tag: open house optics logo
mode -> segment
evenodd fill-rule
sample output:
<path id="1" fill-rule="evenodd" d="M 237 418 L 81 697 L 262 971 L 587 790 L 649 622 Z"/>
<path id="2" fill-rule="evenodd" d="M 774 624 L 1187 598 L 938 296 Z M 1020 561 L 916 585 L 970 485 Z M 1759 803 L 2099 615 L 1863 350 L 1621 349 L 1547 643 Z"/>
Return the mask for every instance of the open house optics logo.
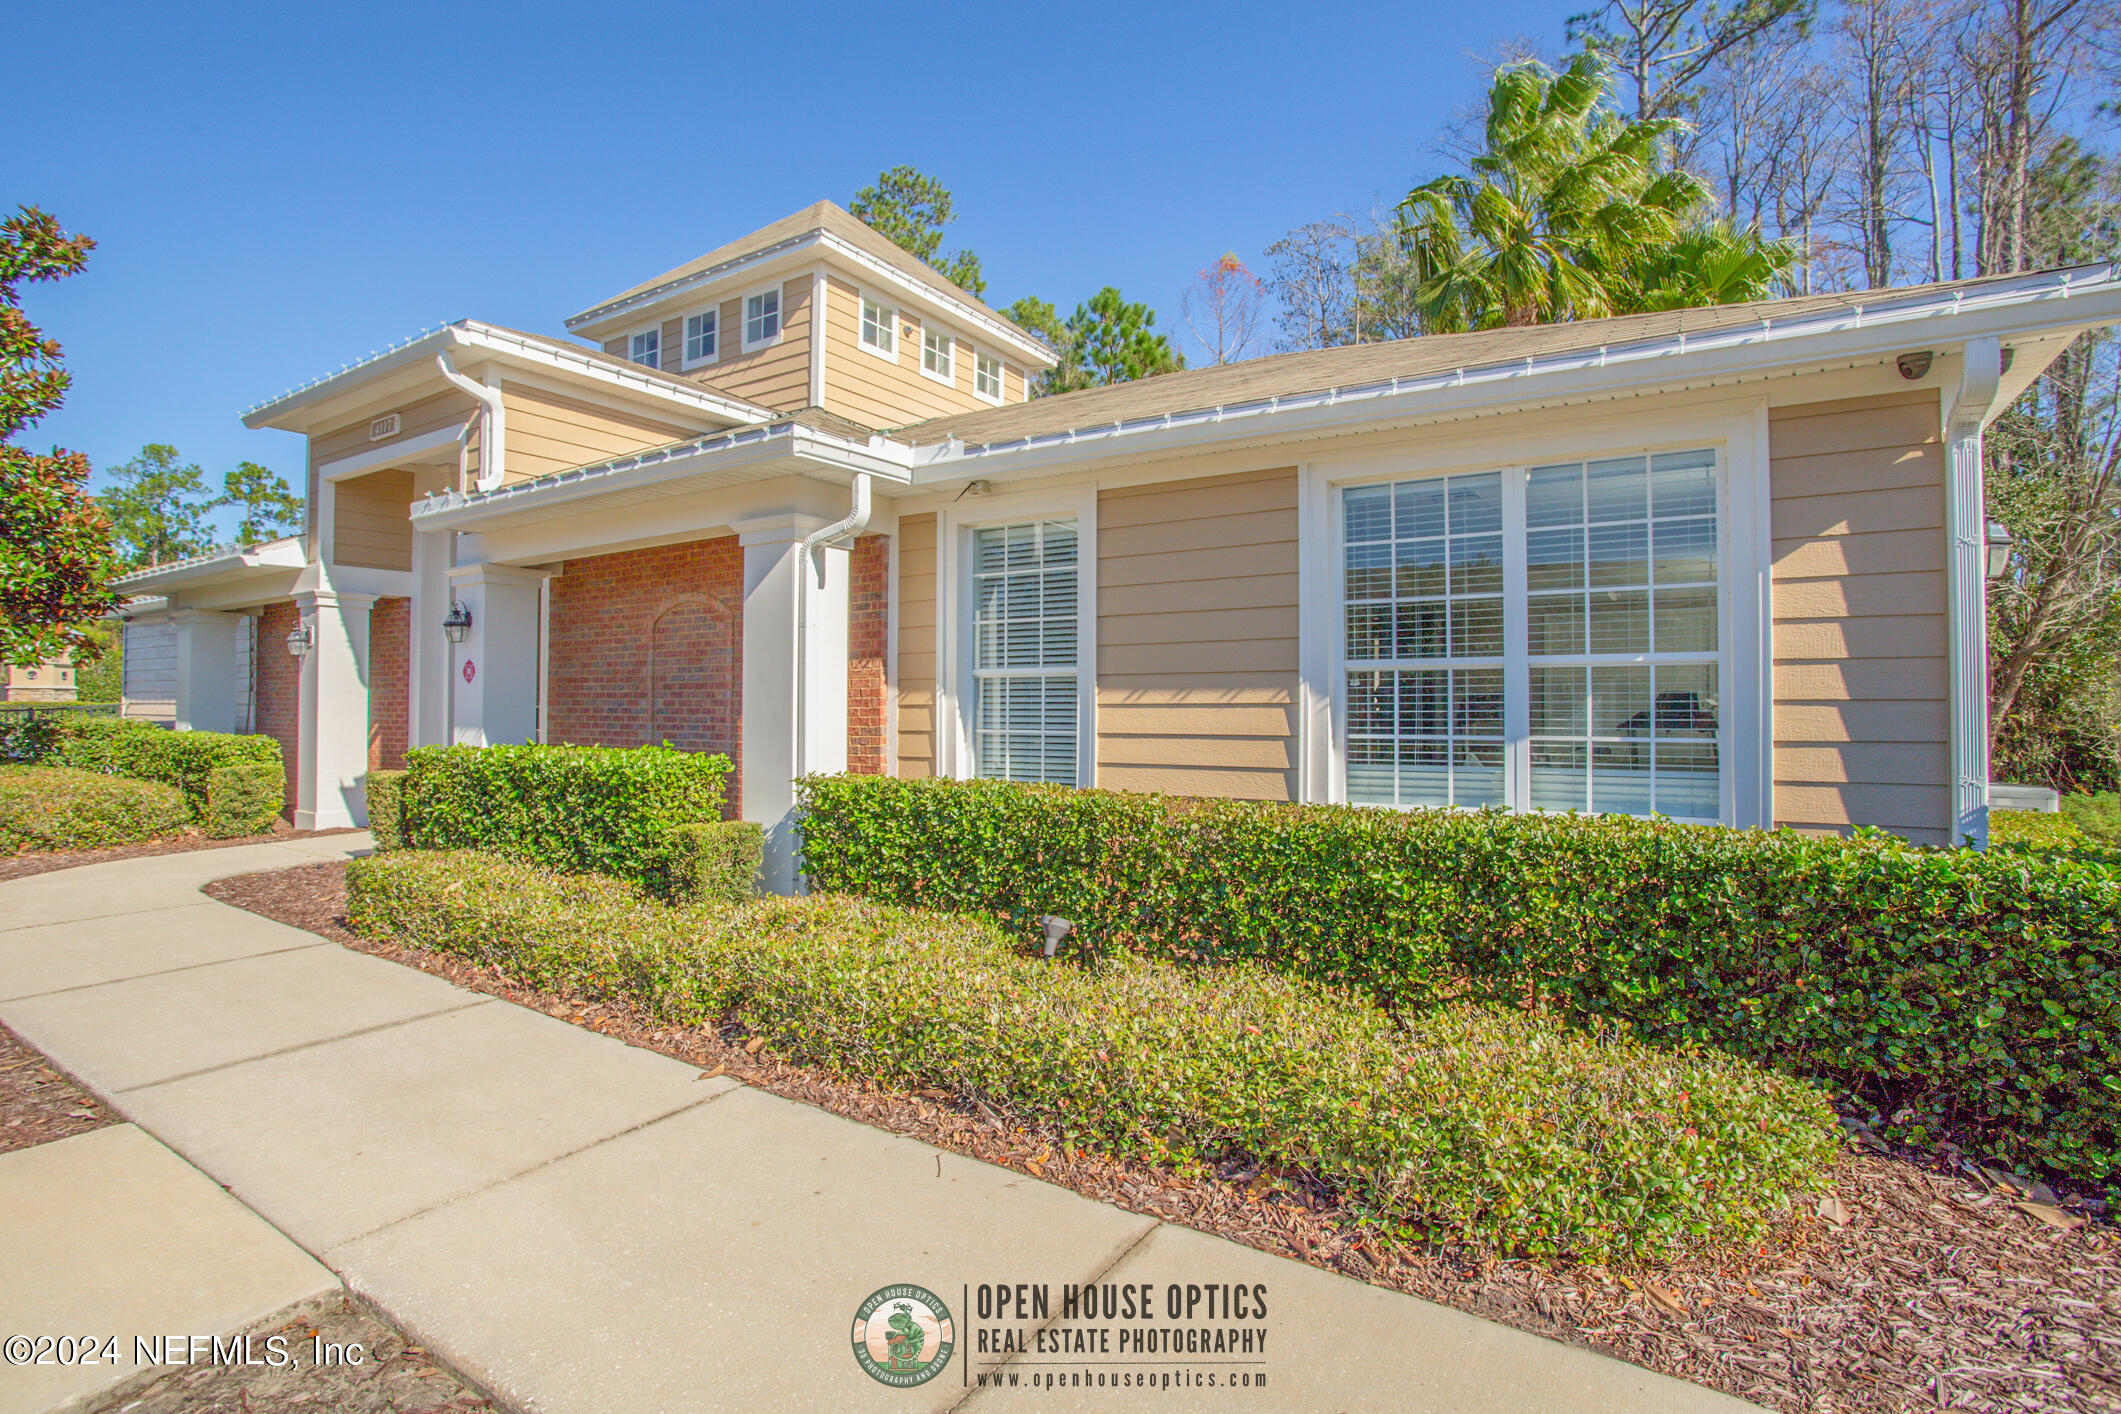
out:
<path id="1" fill-rule="evenodd" d="M 852 1329 L 852 1343 L 856 1361 L 874 1380 L 896 1387 L 912 1387 L 930 1380 L 948 1365 L 956 1343 L 952 1314 L 940 1298 L 918 1285 L 902 1284 L 885 1287 L 870 1295 L 857 1310 Z"/>

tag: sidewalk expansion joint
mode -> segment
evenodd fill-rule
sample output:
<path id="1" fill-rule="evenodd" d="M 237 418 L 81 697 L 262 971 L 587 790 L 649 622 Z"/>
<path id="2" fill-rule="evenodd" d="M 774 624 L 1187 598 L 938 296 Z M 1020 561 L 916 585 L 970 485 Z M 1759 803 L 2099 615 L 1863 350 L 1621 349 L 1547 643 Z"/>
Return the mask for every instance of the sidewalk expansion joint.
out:
<path id="1" fill-rule="evenodd" d="M 637 1133 L 702 1107 L 746 1087 L 737 1081 L 730 1088 L 684 1104 L 568 1150 L 541 1160 L 468 1191 L 448 1197 L 334 1243 L 328 1248 L 314 1254 L 337 1274 L 340 1269 L 328 1259 L 326 1252 L 338 1252 L 383 1231 L 479 1196 L 614 1141 Z"/>
<path id="2" fill-rule="evenodd" d="M 0 996 L 0 1005 L 119 985 L 154 977 L 161 977 L 208 968 L 247 962 L 260 958 L 283 955 L 316 947 L 334 946 L 327 940 L 319 938 L 314 943 L 298 943 L 288 947 L 199 962 L 51 989 L 46 991 Z"/>
<path id="3" fill-rule="evenodd" d="M 116 1091 L 117 1096 L 129 1095 L 266 1060 L 277 1058 L 404 1026 L 493 1004 L 493 999 L 482 996 L 470 1001 L 293 1044 L 273 1050 L 230 1060 Z"/>

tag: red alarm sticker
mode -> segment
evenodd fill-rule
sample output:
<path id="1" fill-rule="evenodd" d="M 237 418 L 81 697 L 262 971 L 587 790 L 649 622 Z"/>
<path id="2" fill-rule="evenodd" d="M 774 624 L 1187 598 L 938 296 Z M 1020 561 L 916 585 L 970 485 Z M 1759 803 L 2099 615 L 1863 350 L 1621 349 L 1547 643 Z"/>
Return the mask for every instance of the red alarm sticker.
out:
<path id="1" fill-rule="evenodd" d="M 476 675 L 475 663 L 468 658 L 463 665 L 462 674 L 464 681 L 468 684 L 474 680 Z"/>

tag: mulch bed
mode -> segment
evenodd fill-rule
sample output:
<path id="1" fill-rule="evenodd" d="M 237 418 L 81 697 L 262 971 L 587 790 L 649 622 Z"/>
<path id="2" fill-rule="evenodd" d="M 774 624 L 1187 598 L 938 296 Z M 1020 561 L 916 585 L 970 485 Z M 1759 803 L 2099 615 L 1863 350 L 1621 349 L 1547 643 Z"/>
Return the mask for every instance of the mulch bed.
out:
<path id="1" fill-rule="evenodd" d="M 1110 1203 L 1629 1361 L 1793 1414 L 1950 1409 L 2058 1411 L 2121 1411 L 2121 1232 L 1979 1174 L 1952 1150 L 1917 1151 L 1868 1142 L 1840 1160 L 1830 1197 L 1758 1249 L 1644 1271 L 1507 1260 L 1472 1249 L 1380 1243 L 1340 1208 L 1333 1193 L 1307 1175 L 1234 1169 L 1198 1178 L 1074 1150 L 941 1091 L 889 1092 L 782 1061 L 738 1033 L 664 1027 L 635 1008 L 532 990 L 492 969 L 356 936 L 346 926 L 343 863 L 218 880 L 209 895 L 371 953 L 882 1129 L 1024 1172 Z"/>
<path id="2" fill-rule="evenodd" d="M 225 839 L 209 839 L 201 835 L 188 834 L 129 845 L 79 851 L 51 852 L 26 852 L 0 858 L 0 882 L 73 867 L 122 859 L 197 851 L 356 832 L 351 829 L 301 830 L 285 827 L 263 834 Z"/>
<path id="3" fill-rule="evenodd" d="M 93 1130 L 118 1121 L 90 1095 L 4 1026 L 0 1026 L 0 1154 Z"/>

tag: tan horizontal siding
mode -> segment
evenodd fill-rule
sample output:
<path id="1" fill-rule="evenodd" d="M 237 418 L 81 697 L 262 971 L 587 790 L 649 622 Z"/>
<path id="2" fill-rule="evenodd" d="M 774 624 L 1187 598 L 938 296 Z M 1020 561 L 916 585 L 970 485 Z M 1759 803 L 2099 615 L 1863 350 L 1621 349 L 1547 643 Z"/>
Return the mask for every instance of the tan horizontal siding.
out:
<path id="1" fill-rule="evenodd" d="M 1861 824 L 1895 829 L 1925 842 L 1940 842 L 1949 832 L 1948 690 L 1943 467 L 1936 393 L 1929 391 L 1772 409 L 1770 417 L 1771 511 L 1773 521 L 1775 820 L 1799 828 L 1842 831 Z"/>
<path id="2" fill-rule="evenodd" d="M 405 571 L 411 570 L 413 532 L 408 519 L 413 492 L 413 475 L 409 470 L 381 470 L 334 484 L 332 559 L 336 564 Z"/>
<path id="3" fill-rule="evenodd" d="M 461 424 L 478 409 L 469 395 L 453 390 L 384 409 L 342 427 L 311 436 L 310 445 L 314 461 L 320 464 L 382 448 L 430 433 L 451 424 Z M 393 437 L 371 442 L 368 434 L 372 419 L 396 411 L 400 417 L 400 431 Z"/>
<path id="4" fill-rule="evenodd" d="M 742 348 L 744 298 L 756 290 L 722 301 L 717 307 L 717 359 L 689 366 L 684 363 L 684 320 L 705 306 L 686 307 L 660 324 L 660 366 L 663 371 L 705 384 L 730 395 L 783 412 L 797 411 L 811 403 L 809 381 L 812 277 L 806 274 L 785 280 L 781 288 L 782 333 L 779 342 L 746 354 Z M 629 358 L 631 333 L 604 341 L 604 352 L 620 358 Z"/>
<path id="5" fill-rule="evenodd" d="M 899 519 L 897 553 L 899 634 L 895 680 L 897 692 L 897 775 L 918 779 L 936 774 L 935 713 L 937 664 L 935 655 L 937 516 L 931 513 Z"/>
<path id="6" fill-rule="evenodd" d="M 1297 675 L 1296 472 L 1276 470 L 1104 491 L 1099 495 L 1098 783 L 1109 788 L 1202 796 L 1286 800 L 1296 798 L 1295 700 Z"/>
<path id="7" fill-rule="evenodd" d="M 954 329 L 953 383 L 948 386 L 921 374 L 921 331 L 925 316 L 897 305 L 896 358 L 888 362 L 859 343 L 861 292 L 855 284 L 830 274 L 827 291 L 824 408 L 872 427 L 896 427 L 933 417 L 992 406 L 976 397 L 972 389 L 973 344 Z"/>
<path id="8" fill-rule="evenodd" d="M 606 408 L 526 385 L 504 383 L 502 393 L 506 414 L 506 480 L 518 481 L 619 456 L 683 439 L 688 430 L 622 410 Z"/>

